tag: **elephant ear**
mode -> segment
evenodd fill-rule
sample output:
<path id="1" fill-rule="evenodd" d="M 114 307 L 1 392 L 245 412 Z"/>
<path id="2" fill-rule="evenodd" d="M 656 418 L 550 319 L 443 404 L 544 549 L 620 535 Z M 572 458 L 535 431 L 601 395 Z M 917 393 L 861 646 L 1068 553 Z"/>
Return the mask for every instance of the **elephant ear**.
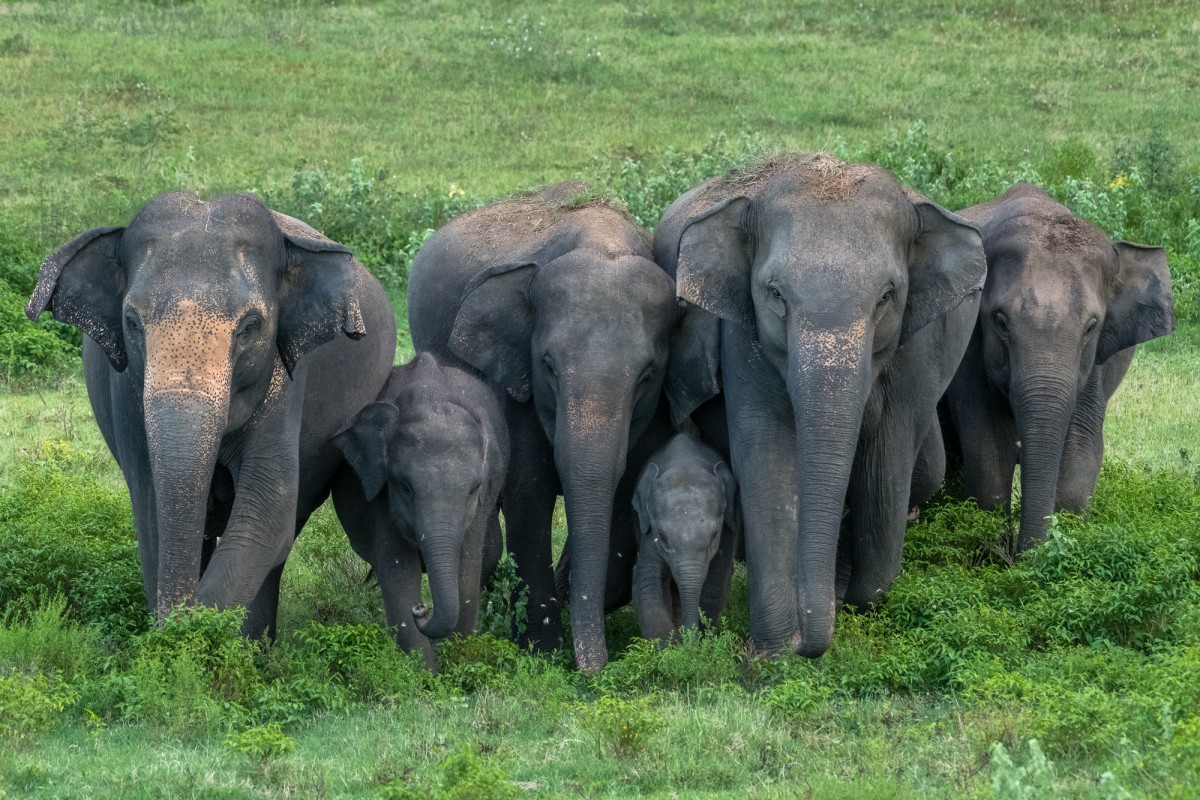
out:
<path id="1" fill-rule="evenodd" d="M 676 272 L 677 296 L 686 303 L 672 336 L 664 388 L 671 408 L 673 421 L 678 424 L 704 402 L 720 393 L 720 320 L 727 320 L 753 331 L 756 322 L 750 289 L 750 246 L 743 223 L 750 204 L 749 197 L 737 196 L 717 203 L 686 222 L 677 243 Z"/>
<path id="2" fill-rule="evenodd" d="M 517 402 L 526 402 L 531 394 L 531 363 L 530 344 L 533 328 L 533 308 L 529 296 L 530 286 L 539 266 L 533 262 L 513 262 L 490 267 L 466 285 L 448 344 L 454 353 L 486 375 L 489 380 L 502 386 Z"/>
<path id="3" fill-rule="evenodd" d="M 740 533 L 740 517 L 738 513 L 737 498 L 737 485 L 736 480 L 731 470 L 722 460 L 714 465 L 713 471 L 717 478 L 721 481 L 725 494 L 724 523 L 727 528 L 735 533 Z"/>
<path id="4" fill-rule="evenodd" d="M 386 442 L 399 415 L 399 408 L 391 403 L 375 402 L 364 407 L 351 426 L 336 434 L 331 441 L 358 475 L 367 501 L 374 500 L 382 490 L 387 480 Z"/>
<path id="5" fill-rule="evenodd" d="M 1171 332 L 1175 327 L 1175 319 L 1171 278 L 1164 249 L 1122 241 L 1115 243 L 1119 271 L 1114 281 L 1112 299 L 1109 304 L 1097 345 L 1096 363 L 1102 364 L 1117 352 Z"/>
<path id="6" fill-rule="evenodd" d="M 301 221 L 273 211 L 273 216 L 286 242 L 287 260 L 279 279 L 279 319 L 277 337 L 280 356 L 290 376 L 300 358 L 317 347 L 333 340 L 340 334 L 359 340 L 366 334 L 360 303 L 362 269 L 346 246 L 328 239 Z"/>
<path id="7" fill-rule="evenodd" d="M 125 270 L 119 259 L 119 248 L 124 227 L 101 227 L 82 233 L 52 253 L 42 264 L 35 288 L 24 310 L 30 320 L 35 322 L 43 311 L 49 310 L 58 321 L 76 326 L 103 349 L 114 369 L 124 371 L 127 361 L 122 322 L 122 306 L 126 283 Z"/>
<path id="8" fill-rule="evenodd" d="M 657 479 L 659 472 L 658 466 L 651 461 L 644 469 L 640 477 L 632 499 L 633 506 L 639 521 L 640 532 L 643 536 L 647 534 L 651 527 L 651 520 L 647 500 L 652 488 L 653 482 Z"/>
<path id="9" fill-rule="evenodd" d="M 968 220 L 926 200 L 914 202 L 921 228 L 909 248 L 909 287 L 899 342 L 901 346 L 926 325 L 944 316 L 955 308 L 970 294 L 982 291 L 986 276 L 986 259 L 979 227 Z"/>

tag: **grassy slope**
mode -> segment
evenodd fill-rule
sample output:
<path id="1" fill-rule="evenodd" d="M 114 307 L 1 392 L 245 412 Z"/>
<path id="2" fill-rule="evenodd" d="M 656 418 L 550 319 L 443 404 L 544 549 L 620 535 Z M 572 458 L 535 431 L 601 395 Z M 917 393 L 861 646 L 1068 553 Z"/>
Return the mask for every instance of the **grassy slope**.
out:
<path id="1" fill-rule="evenodd" d="M 1158 125 L 1193 170 L 1200 161 L 1200 141 L 1194 136 L 1196 16 L 1192 3 L 1013 2 L 966 12 L 948 3 L 852 4 L 833 12 L 822 3 L 802 3 L 784 11 L 769 3 L 556 4 L 442 2 L 384 9 L 372 4 L 258 3 L 249 11 L 231 2 L 144 4 L 26 3 L 0 6 L 0 223 L 29 230 L 50 245 L 86 226 L 119 222 L 152 191 L 180 184 L 209 193 L 285 182 L 301 160 L 343 168 L 352 156 L 392 171 L 403 188 L 444 192 L 452 182 L 482 196 L 588 171 L 592 159 L 699 147 L 720 131 L 756 131 L 800 149 L 869 141 L 923 118 L 937 140 L 965 156 L 1012 161 L 1074 139 L 1102 154 Z M 427 774 L 458 738 L 484 742 L 513 777 L 547 795 L 669 794 L 669 786 L 714 796 L 789 797 L 811 785 L 819 796 L 987 796 L 987 743 L 953 699 L 919 696 L 830 703 L 812 723 L 790 731 L 744 692 L 666 698 L 667 729 L 636 760 L 595 759 L 593 742 L 570 713 L 523 708 L 519 700 L 488 692 L 456 705 L 426 701 L 328 716 L 294 732 L 299 750 L 267 768 L 232 759 L 217 738 L 181 741 L 122 725 L 92 738 L 74 722 L 11 759 L 2 774 L 13 795 L 254 796 L 366 794 L 410 767 Z M 1143 464 L 1187 469 L 1200 452 L 1195 349 L 1200 331 L 1192 324 L 1144 349 L 1109 410 L 1109 453 Z M 0 471 L 48 439 L 69 439 L 90 454 L 117 492 L 121 481 L 93 424 L 81 384 L 1 399 Z M 311 566 L 327 554 L 316 535 L 301 541 L 288 586 L 306 609 L 319 607 Z M 1086 764 L 1061 771 L 1058 789 L 1083 797 L 1093 792 L 1097 773 Z M 527 34 L 532 48 L 517 56 L 515 43 Z M 371 594 L 355 594 L 369 611 Z"/>
<path id="2" fill-rule="evenodd" d="M 239 2 L 200 3 L 34 3 L 0 5 L 0 203 L 23 223 L 34 223 L 51 238 L 123 217 L 152 191 L 181 183 L 205 191 L 246 189 L 285 179 L 300 160 L 341 166 L 353 155 L 391 171 L 405 188 L 445 190 L 451 182 L 483 196 L 586 172 L 592 158 L 701 146 L 719 131 L 761 131 L 785 145 L 808 149 L 828 147 L 839 137 L 857 143 L 924 118 L 938 140 L 968 157 L 987 156 L 1008 163 L 1071 138 L 1104 153 L 1158 125 L 1193 166 L 1200 158 L 1193 126 L 1195 17 L 1191 3 L 993 2 L 963 10 L 953 3 L 861 3 L 834 10 L 823 3 L 801 3 L 785 9 L 768 2 L 596 4 L 468 3 L 453 1 L 384 8 L 373 4 L 259 3 L 248 13 Z"/>

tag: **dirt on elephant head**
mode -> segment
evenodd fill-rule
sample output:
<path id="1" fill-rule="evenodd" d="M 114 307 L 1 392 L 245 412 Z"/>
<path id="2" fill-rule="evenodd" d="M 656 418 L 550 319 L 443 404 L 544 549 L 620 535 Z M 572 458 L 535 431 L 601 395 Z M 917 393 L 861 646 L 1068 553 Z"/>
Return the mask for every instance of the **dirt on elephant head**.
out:
<path id="1" fill-rule="evenodd" d="M 850 199 L 870 177 L 880 174 L 881 170 L 874 165 L 862 163 L 848 163 L 827 152 L 796 154 L 774 152 L 765 154 L 736 167 L 724 176 L 723 185 L 745 192 L 750 192 L 775 176 L 785 172 L 791 173 L 798 181 L 811 190 L 816 199 L 823 201 L 835 201 Z"/>

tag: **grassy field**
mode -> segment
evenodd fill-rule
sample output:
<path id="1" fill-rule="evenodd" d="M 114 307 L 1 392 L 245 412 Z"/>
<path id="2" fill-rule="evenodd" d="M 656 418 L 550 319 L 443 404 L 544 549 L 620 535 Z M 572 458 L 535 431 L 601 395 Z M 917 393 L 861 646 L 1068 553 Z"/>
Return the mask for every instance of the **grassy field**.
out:
<path id="1" fill-rule="evenodd" d="M 1190 2 L 770 3 L 425 3 L 164 1 L 0 3 L 0 726 L 0 797 L 519 797 L 1189 797 L 1200 782 L 1200 279 L 1200 140 L 1196 136 L 1200 12 Z M 201 614 L 152 631 L 143 610 L 127 493 L 92 419 L 77 367 L 78 336 L 19 314 L 41 257 L 84 228 L 123 223 L 153 192 L 183 186 L 205 195 L 250 189 L 351 245 L 390 290 L 402 326 L 405 265 L 429 231 L 463 210 L 530 185 L 581 176 L 623 199 L 648 227 L 679 192 L 764 147 L 823 149 L 884 164 L 909 185 L 954 209 L 989 198 L 1016 180 L 1034 180 L 1117 237 L 1168 245 L 1180 329 L 1143 347 L 1108 412 L 1108 460 L 1091 513 L 1057 518 L 1048 544 L 1014 567 L 1006 554 L 1007 520 L 943 498 L 909 528 L 904 571 L 884 607 L 867 615 L 842 614 L 832 652 L 819 661 L 756 659 L 747 649 L 743 572 L 735 575 L 735 598 L 718 633 L 660 653 L 637 642 L 630 608 L 609 616 L 610 668 L 590 679 L 570 669 L 568 654 L 540 660 L 488 635 L 443 647 L 438 677 L 426 675 L 382 639 L 380 600 L 328 508 L 314 517 L 288 563 L 279 642 L 267 651 L 236 637 L 236 615 Z M 497 591 L 482 621 L 485 630 L 506 631 L 513 611 Z"/>

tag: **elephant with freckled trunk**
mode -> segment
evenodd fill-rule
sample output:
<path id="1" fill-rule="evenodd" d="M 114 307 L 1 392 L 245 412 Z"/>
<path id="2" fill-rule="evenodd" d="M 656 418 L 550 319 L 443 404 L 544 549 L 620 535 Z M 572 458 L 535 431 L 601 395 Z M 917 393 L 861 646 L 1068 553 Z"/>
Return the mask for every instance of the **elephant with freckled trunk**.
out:
<path id="1" fill-rule="evenodd" d="M 775 156 L 690 190 L 668 207 L 654 235 L 656 260 L 676 278 L 678 296 L 689 304 L 681 330 L 687 330 L 691 344 L 672 349 L 672 373 L 693 377 L 693 388 L 672 394 L 673 414 L 682 417 L 723 389 L 731 459 L 741 498 L 753 643 L 770 653 L 786 647 L 815 658 L 829 648 L 839 598 L 862 609 L 881 599 L 898 573 L 917 455 L 936 418 L 936 403 L 956 370 L 976 313 L 986 265 L 978 227 L 902 187 L 883 169 L 818 155 Z"/>
<path id="2" fill-rule="evenodd" d="M 633 580 L 633 597 L 642 637 L 668 642 L 679 627 L 699 629 L 702 613 L 712 625 L 718 621 L 727 601 L 739 526 L 736 479 L 720 455 L 691 431 L 677 435 L 651 457 L 642 472 L 633 499 L 641 531 Z"/>
<path id="3" fill-rule="evenodd" d="M 563 183 L 467 213 L 436 232 L 416 255 L 409 277 L 408 304 L 414 347 L 434 353 L 441 362 L 471 367 L 487 378 L 503 401 L 512 447 L 508 476 L 501 498 L 508 547 L 529 590 L 528 621 L 523 640 L 545 650 L 559 646 L 561 623 L 552 564 L 550 529 L 556 495 L 563 494 L 567 514 L 571 619 L 576 661 L 581 669 L 594 673 L 607 663 L 603 618 L 607 597 L 627 594 L 634 552 L 630 481 L 622 481 L 631 450 L 658 411 L 672 330 L 678 315 L 672 280 L 654 263 L 646 234 L 620 209 L 590 195 L 586 183 Z M 617 570 L 608 567 L 610 549 L 626 554 Z"/>
<path id="4" fill-rule="evenodd" d="M 84 331 L 83 362 L 89 398 L 103 436 L 123 472 L 130 492 L 147 603 L 161 619 L 176 603 L 193 602 L 220 607 L 249 606 L 243 632 L 252 636 L 274 633 L 280 576 L 297 531 L 328 495 L 330 481 L 342 458 L 329 440 L 375 397 L 389 372 L 395 349 L 395 321 L 381 286 L 344 247 L 294 219 L 271 211 L 252 195 L 223 196 L 207 202 L 185 193 L 167 193 L 150 199 L 127 227 L 99 228 L 81 234 L 46 259 L 27 309 L 32 320 L 44 310 Z"/>
<path id="5" fill-rule="evenodd" d="M 1078 217 L 1039 188 L 1022 183 L 995 200 L 959 212 L 981 226 L 989 273 L 964 359 L 944 399 L 962 459 L 967 492 L 986 508 L 1009 507 L 1015 465 L 1021 464 L 1021 509 L 1018 547 L 1022 551 L 1045 539 L 1048 516 L 1060 509 L 1079 512 L 1089 504 L 1103 460 L 1103 419 L 1107 403 L 1131 364 L 1137 344 L 1171 332 L 1175 326 L 1171 279 L 1163 248 L 1111 241 L 1098 227 Z"/>
<path id="6" fill-rule="evenodd" d="M 463 370 L 438 364 L 432 355 L 420 352 L 409 364 L 394 368 L 377 401 L 363 408 L 351 426 L 333 439 L 348 464 L 334 482 L 333 500 L 355 553 L 371 564 L 382 592 L 387 622 L 398 644 L 407 651 L 422 653 L 430 668 L 435 666 L 430 640 L 475 633 L 482 581 L 495 569 L 503 547 L 495 508 L 508 466 L 509 441 L 500 405 L 487 384 Z M 421 602 L 422 563 L 428 573 L 434 611 Z"/>

